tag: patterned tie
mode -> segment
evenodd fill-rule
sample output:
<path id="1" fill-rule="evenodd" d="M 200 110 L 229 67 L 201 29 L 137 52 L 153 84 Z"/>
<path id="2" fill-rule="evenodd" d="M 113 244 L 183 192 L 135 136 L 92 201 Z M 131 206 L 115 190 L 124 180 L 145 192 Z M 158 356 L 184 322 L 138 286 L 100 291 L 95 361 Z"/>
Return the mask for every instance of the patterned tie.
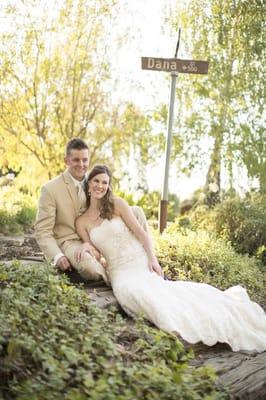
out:
<path id="1" fill-rule="evenodd" d="M 78 200 L 80 211 L 80 212 L 84 212 L 86 208 L 86 196 L 83 188 L 83 184 L 81 183 L 79 183 L 77 187 Z"/>

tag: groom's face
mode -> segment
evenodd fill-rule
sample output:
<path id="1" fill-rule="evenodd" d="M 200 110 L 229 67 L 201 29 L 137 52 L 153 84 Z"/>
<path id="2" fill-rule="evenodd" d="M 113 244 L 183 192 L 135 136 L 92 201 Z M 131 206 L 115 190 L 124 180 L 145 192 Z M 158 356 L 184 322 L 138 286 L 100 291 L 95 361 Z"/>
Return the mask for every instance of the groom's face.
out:
<path id="1" fill-rule="evenodd" d="M 87 149 L 83 149 L 79 150 L 75 149 L 71 149 L 69 154 L 65 157 L 65 162 L 68 168 L 69 173 L 76 179 L 81 181 L 82 180 L 83 180 L 87 171 L 89 163 L 89 154 Z"/>

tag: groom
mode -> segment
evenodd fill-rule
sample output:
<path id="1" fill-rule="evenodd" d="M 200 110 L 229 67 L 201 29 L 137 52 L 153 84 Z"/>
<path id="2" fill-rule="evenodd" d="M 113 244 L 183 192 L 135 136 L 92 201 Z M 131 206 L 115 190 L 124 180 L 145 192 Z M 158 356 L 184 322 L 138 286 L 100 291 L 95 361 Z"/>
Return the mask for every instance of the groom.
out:
<path id="1" fill-rule="evenodd" d="M 108 281 L 105 270 L 101 264 L 93 257 L 93 246 L 90 253 L 86 253 L 82 260 L 78 263 L 75 259 L 75 251 L 80 246 L 81 241 L 75 230 L 75 219 L 86 210 L 86 197 L 83 188 L 89 162 L 89 152 L 87 144 L 81 138 L 73 138 L 67 143 L 65 157 L 66 170 L 60 175 L 50 181 L 41 188 L 41 193 L 39 201 L 37 216 L 35 227 L 35 236 L 38 244 L 48 261 L 54 263 L 59 270 L 64 271 L 71 271 L 73 267 L 85 280 L 103 280 Z M 147 223 L 143 211 L 138 207 L 133 207 L 132 210 L 144 229 L 147 230 Z"/>

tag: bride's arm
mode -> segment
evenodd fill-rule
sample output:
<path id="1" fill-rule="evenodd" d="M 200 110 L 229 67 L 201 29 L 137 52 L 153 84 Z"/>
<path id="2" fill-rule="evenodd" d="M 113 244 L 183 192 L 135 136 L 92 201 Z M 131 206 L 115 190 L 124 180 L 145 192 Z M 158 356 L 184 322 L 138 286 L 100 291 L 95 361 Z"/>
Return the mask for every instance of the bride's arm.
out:
<path id="1" fill-rule="evenodd" d="M 83 242 L 83 243 L 77 250 L 75 254 L 75 258 L 79 263 L 80 261 L 84 252 L 88 252 L 98 260 L 100 260 L 101 256 L 100 253 L 91 242 L 89 235 L 87 231 L 86 226 L 84 222 L 82 217 L 80 217 L 76 219 L 75 224 L 76 231 L 80 237 Z"/>
<path id="2" fill-rule="evenodd" d="M 156 272 L 163 277 L 163 273 L 155 255 L 151 238 L 148 232 L 145 231 L 137 220 L 132 211 L 128 205 L 127 202 L 120 198 L 115 198 L 114 203 L 115 207 L 115 211 L 123 220 L 128 227 L 134 234 L 139 241 L 140 241 L 144 248 L 148 256 L 150 269 Z"/>

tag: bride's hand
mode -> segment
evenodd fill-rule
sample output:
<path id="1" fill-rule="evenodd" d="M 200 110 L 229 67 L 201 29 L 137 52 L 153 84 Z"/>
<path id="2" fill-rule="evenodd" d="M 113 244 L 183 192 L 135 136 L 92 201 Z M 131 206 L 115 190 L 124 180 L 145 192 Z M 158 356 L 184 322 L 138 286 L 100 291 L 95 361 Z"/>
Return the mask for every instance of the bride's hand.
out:
<path id="1" fill-rule="evenodd" d="M 150 260 L 149 261 L 149 267 L 151 272 L 153 272 L 153 271 L 159 275 L 159 276 L 163 277 L 164 275 L 164 274 L 161 267 L 158 262 L 156 257 L 155 257 Z"/>
<path id="2" fill-rule="evenodd" d="M 87 243 L 83 243 L 75 252 L 75 258 L 77 262 L 80 262 L 82 260 L 84 253 L 88 252 L 89 253 L 90 253 L 93 258 L 94 256 L 97 260 L 100 258 L 100 254 L 98 250 L 92 245 L 91 244 L 86 242 Z"/>
<path id="3" fill-rule="evenodd" d="M 104 268 L 107 269 L 108 266 L 107 263 L 106 259 L 102 256 L 101 256 L 99 261 Z"/>

